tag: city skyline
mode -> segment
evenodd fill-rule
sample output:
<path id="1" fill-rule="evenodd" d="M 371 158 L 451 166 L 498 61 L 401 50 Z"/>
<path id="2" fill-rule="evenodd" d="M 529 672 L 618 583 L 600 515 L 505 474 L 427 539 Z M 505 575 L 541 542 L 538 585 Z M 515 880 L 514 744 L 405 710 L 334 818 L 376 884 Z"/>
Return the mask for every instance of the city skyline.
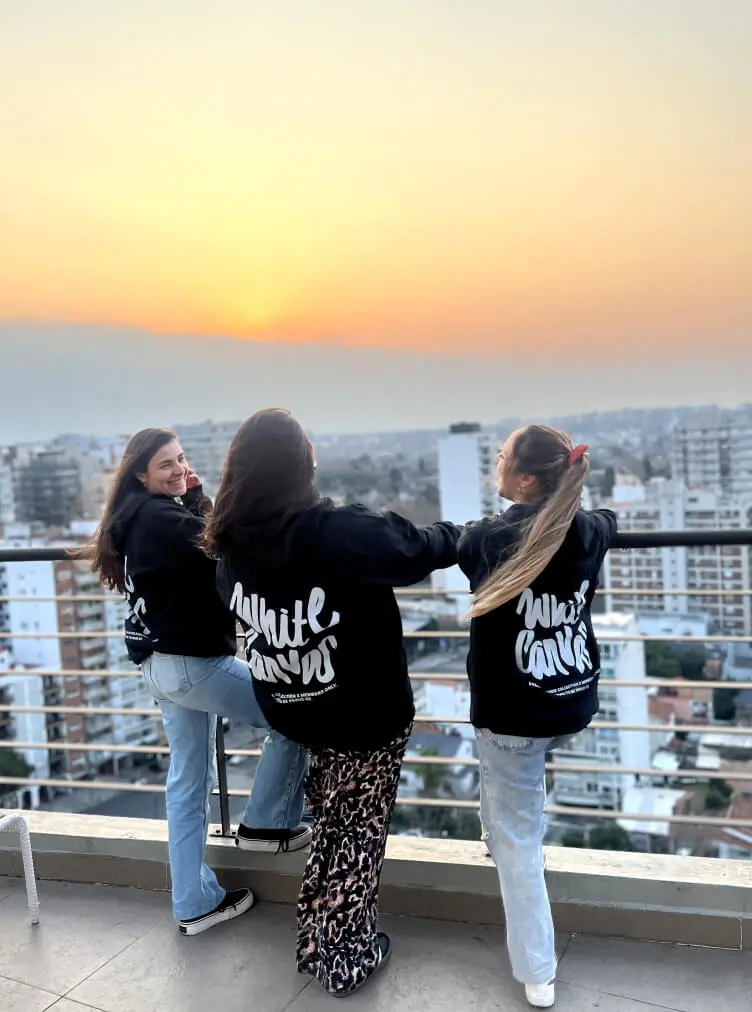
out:
<path id="1" fill-rule="evenodd" d="M 282 406 L 292 410 L 312 433 L 331 434 L 443 429 L 462 420 L 494 425 L 505 418 L 565 418 L 593 411 L 709 406 L 731 408 L 749 403 L 748 367 L 741 356 L 704 360 L 700 357 L 625 354 L 619 364 L 572 356 L 565 361 L 532 355 L 511 357 L 412 353 L 317 344 L 271 343 L 157 334 L 130 329 L 0 322 L 3 410 L 0 420 L 0 444 L 46 440 L 62 433 L 120 434 L 153 425 L 182 425 L 207 421 L 239 421 L 261 407 Z"/>
<path id="2" fill-rule="evenodd" d="M 750 362 L 752 205 L 747 196 L 752 160 L 748 105 L 752 68 L 743 53 L 752 23 L 749 4 L 728 0 L 721 12 L 698 0 L 671 0 L 638 10 L 624 0 L 553 4 L 532 0 L 522 8 L 490 2 L 326 4 L 327 17 L 302 2 L 193 4 L 180 9 L 150 0 L 79 1 L 41 7 L 12 0 L 4 7 L 0 55 L 0 83 L 13 100 L 4 110 L 4 268 L 0 276 L 0 319 L 95 327 L 103 344 L 115 343 L 116 329 L 242 340 L 264 342 L 322 348 L 319 376 L 330 370 L 335 350 L 363 349 L 343 373 L 350 379 L 378 353 L 423 356 L 432 374 L 452 355 L 473 361 L 480 385 L 489 365 L 535 355 L 566 370 L 579 358 L 598 378 L 630 356 L 658 356 L 663 389 L 672 363 L 676 379 L 692 388 L 707 366 L 717 386 L 703 400 L 736 400 L 735 374 Z M 446 395 L 433 374 L 418 396 L 430 402 Z M 311 421 L 328 428 L 353 427 L 344 417 Z M 377 377 L 391 401 L 388 369 Z"/>

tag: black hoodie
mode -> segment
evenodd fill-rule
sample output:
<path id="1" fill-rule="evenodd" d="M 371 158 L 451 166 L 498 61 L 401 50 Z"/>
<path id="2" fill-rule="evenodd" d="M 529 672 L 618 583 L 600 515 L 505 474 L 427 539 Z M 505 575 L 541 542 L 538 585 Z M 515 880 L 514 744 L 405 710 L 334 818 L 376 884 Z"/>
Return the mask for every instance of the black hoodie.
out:
<path id="1" fill-rule="evenodd" d="M 468 667 L 471 690 L 471 723 L 499 734 L 544 738 L 573 734 L 585 728 L 598 709 L 597 683 L 600 670 L 599 648 L 593 632 L 590 609 L 602 564 L 616 529 L 616 515 L 609 510 L 578 512 L 560 549 L 536 580 L 519 597 L 472 621 Z M 538 508 L 515 504 L 499 517 L 467 528 L 458 547 L 459 564 L 475 592 L 495 568 L 513 553 Z"/>
<path id="2" fill-rule="evenodd" d="M 403 644 L 401 617 L 392 588 L 422 581 L 435 569 L 454 565 L 460 529 L 446 522 L 419 529 L 395 513 L 377 514 L 362 506 L 336 507 L 327 499 L 295 514 L 281 529 L 247 527 L 235 535 L 235 546 L 218 564 L 218 584 L 222 599 L 238 618 L 245 633 L 246 653 L 257 699 L 271 726 L 289 739 L 310 747 L 332 747 L 347 750 L 370 750 L 384 745 L 405 731 L 415 713 Z"/>
<path id="3" fill-rule="evenodd" d="M 128 610 L 125 622 L 125 640 L 130 660 L 141 665 L 153 652 L 200 657 L 235 655 L 237 647 L 235 622 L 220 600 L 215 585 L 215 564 L 196 545 L 204 527 L 204 515 L 210 504 L 199 488 L 190 489 L 182 499 L 150 494 L 138 487 L 126 498 L 113 523 L 113 535 L 117 549 L 125 559 L 125 579 Z"/>

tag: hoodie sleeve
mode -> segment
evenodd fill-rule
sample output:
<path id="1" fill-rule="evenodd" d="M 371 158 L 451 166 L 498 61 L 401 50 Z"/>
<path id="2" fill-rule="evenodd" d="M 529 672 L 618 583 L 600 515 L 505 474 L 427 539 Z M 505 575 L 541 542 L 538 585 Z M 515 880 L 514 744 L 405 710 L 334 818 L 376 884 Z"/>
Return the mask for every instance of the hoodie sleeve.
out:
<path id="1" fill-rule="evenodd" d="M 213 506 L 212 501 L 203 493 L 203 489 L 201 485 L 190 488 L 182 498 L 185 506 L 194 516 L 206 518 L 211 511 Z"/>
<path id="2" fill-rule="evenodd" d="M 496 568 L 504 553 L 510 546 L 512 542 L 507 530 L 496 518 L 490 518 L 472 524 L 464 529 L 458 545 L 458 563 L 461 570 L 468 580 L 473 591 L 486 579 L 492 570 Z"/>
<path id="3" fill-rule="evenodd" d="M 405 518 L 393 512 L 376 513 L 363 506 L 336 508 L 329 516 L 321 532 L 316 548 L 316 554 L 321 562 L 327 563 L 349 579 L 359 582 L 398 587 L 411 585 L 422 581 L 434 570 L 448 568 L 456 563 L 456 545 L 462 529 L 448 522 L 440 522 L 427 527 L 417 527 Z"/>
<path id="4" fill-rule="evenodd" d="M 204 557 L 198 545 L 198 540 L 204 531 L 205 521 L 202 516 L 196 515 L 185 506 L 172 501 L 162 499 L 155 500 L 147 516 L 143 518 L 148 524 L 149 554 L 154 569 L 180 567 L 187 562 L 195 562 L 197 557 Z"/>
<path id="5" fill-rule="evenodd" d="M 598 556 L 599 562 L 602 562 L 612 543 L 617 531 L 617 514 L 609 509 L 590 510 L 585 513 L 593 535 L 592 550 Z"/>

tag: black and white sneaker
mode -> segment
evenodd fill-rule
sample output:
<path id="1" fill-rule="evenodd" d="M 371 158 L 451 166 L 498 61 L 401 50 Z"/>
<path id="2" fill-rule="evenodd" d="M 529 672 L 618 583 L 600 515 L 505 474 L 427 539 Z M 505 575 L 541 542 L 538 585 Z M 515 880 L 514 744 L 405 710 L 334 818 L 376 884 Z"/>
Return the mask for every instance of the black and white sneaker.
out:
<path id="1" fill-rule="evenodd" d="M 390 938 L 385 932 L 378 932 L 377 937 L 379 950 L 378 957 L 378 961 L 368 976 L 359 982 L 357 986 L 346 992 L 329 992 L 333 997 L 342 998 L 348 997 L 370 982 L 385 966 L 388 962 L 391 956 L 392 951 Z"/>
<path id="2" fill-rule="evenodd" d="M 203 932 L 216 925 L 240 916 L 249 910 L 254 904 L 255 898 L 251 888 L 242 888 L 228 892 L 220 904 L 213 910 L 197 918 L 186 920 L 180 920 L 178 924 L 179 932 L 185 935 L 195 935 Z"/>
<path id="3" fill-rule="evenodd" d="M 296 851 L 307 847 L 310 843 L 313 831 L 309 825 L 301 824 L 291 829 L 279 830 L 259 829 L 246 826 L 241 823 L 236 832 L 236 844 L 240 849 L 257 852 L 270 852 L 274 853 Z"/>

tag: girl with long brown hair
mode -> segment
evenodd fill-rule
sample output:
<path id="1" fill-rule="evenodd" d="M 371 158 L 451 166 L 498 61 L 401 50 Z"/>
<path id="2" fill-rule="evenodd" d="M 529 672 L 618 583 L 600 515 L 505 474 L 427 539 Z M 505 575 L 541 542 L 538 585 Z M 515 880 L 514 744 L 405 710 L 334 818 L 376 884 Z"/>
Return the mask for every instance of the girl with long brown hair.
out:
<path id="1" fill-rule="evenodd" d="M 206 539 L 208 553 L 219 559 L 218 584 L 223 601 L 234 611 L 245 633 L 246 655 L 261 706 L 271 726 L 309 751 L 309 771 L 306 788 L 314 822 L 313 837 L 298 902 L 297 966 L 337 997 L 348 995 L 367 982 L 386 963 L 391 951 L 388 936 L 378 930 L 378 889 L 388 830 L 399 782 L 400 767 L 415 713 L 403 642 L 401 618 L 392 587 L 418 583 L 433 570 L 454 565 L 459 528 L 446 522 L 419 529 L 396 513 L 376 513 L 361 505 L 339 507 L 319 496 L 314 483 L 315 465 L 311 443 L 299 423 L 286 411 L 273 409 L 258 412 L 242 425 L 231 447 Z"/>
<path id="2" fill-rule="evenodd" d="M 556 961 L 551 911 L 544 879 L 543 854 L 546 753 L 564 739 L 584 729 L 598 710 L 599 651 L 589 614 L 602 563 L 616 529 L 616 516 L 608 510 L 584 511 L 580 504 L 589 467 L 586 445 L 575 445 L 567 434 L 545 426 L 530 425 L 512 434 L 497 456 L 499 494 L 514 504 L 500 516 L 468 527 L 460 541 L 457 557 L 473 593 L 468 671 L 471 688 L 471 716 L 478 742 L 481 776 L 481 817 L 487 842 L 499 873 L 513 975 L 525 986 L 527 1001 L 536 1008 L 554 1005 Z"/>
<path id="3" fill-rule="evenodd" d="M 244 913 L 253 906 L 253 893 L 247 887 L 226 892 L 203 860 L 209 821 L 209 797 L 216 778 L 214 742 L 218 714 L 259 728 L 270 728 L 257 703 L 246 665 L 237 657 L 236 622 L 220 600 L 215 584 L 215 565 L 198 546 L 212 507 L 189 465 L 174 431 L 150 428 L 135 434 L 127 445 L 113 484 L 99 529 L 91 543 L 76 555 L 89 561 L 106 586 L 125 594 L 128 604 L 124 636 L 130 659 L 142 669 L 144 679 L 160 708 L 170 748 L 170 768 L 165 789 L 174 916 L 182 934 L 193 935 Z M 306 756 L 301 748 L 272 731 L 268 738 L 258 765 L 252 795 L 235 836 L 238 846 L 251 850 L 297 849 L 309 843 L 311 830 L 301 822 Z"/>

